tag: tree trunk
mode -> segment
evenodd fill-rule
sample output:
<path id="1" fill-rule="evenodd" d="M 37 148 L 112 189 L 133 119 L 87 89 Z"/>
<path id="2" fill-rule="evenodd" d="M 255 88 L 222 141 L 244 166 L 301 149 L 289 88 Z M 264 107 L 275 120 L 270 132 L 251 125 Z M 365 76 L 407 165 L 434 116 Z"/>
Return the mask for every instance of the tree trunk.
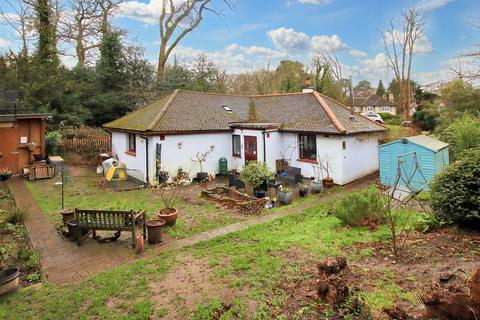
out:
<path id="1" fill-rule="evenodd" d="M 160 47 L 159 55 L 158 59 L 157 74 L 157 79 L 161 79 L 164 75 L 165 71 L 165 68 L 168 57 L 166 54 L 166 44 L 162 43 Z"/>

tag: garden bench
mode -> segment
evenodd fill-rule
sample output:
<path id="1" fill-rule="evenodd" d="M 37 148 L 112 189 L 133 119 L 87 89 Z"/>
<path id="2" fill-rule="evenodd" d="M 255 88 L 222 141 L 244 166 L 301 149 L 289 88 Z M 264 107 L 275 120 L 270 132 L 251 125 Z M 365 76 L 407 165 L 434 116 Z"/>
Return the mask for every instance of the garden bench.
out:
<path id="1" fill-rule="evenodd" d="M 135 249 L 136 237 L 136 227 L 142 227 L 143 234 L 143 238 L 146 239 L 146 225 L 145 227 L 146 216 L 145 211 L 137 212 L 132 210 L 128 211 L 96 210 L 87 210 L 75 209 L 75 218 L 77 225 L 75 238 L 77 242 L 77 245 L 81 245 L 83 238 L 81 230 L 93 230 L 93 236 L 96 237 L 96 230 L 107 230 L 116 231 L 115 236 L 117 240 L 120 236 L 121 231 L 128 231 L 132 232 L 132 245 Z"/>

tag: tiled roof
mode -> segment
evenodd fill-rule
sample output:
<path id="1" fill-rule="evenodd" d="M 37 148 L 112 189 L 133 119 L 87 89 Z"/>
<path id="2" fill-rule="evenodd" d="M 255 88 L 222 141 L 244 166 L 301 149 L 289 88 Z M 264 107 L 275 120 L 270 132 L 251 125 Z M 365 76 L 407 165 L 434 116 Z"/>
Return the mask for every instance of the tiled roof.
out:
<path id="1" fill-rule="evenodd" d="M 331 99 L 316 92 L 310 93 L 279 94 L 248 96 L 184 91 L 178 90 L 173 93 L 158 100 L 125 116 L 104 125 L 105 128 L 110 129 L 163 133 L 197 132 L 231 130 L 231 123 L 280 124 L 280 130 L 286 131 L 313 132 L 329 134 L 343 134 L 385 131 L 384 127 L 358 114 L 351 120 L 350 109 Z M 253 110 L 256 117 L 251 119 Z"/>
<path id="2" fill-rule="evenodd" d="M 354 104 L 356 107 L 367 106 L 395 106 L 395 104 L 375 94 L 371 94 L 367 96 L 355 96 L 354 100 Z"/>

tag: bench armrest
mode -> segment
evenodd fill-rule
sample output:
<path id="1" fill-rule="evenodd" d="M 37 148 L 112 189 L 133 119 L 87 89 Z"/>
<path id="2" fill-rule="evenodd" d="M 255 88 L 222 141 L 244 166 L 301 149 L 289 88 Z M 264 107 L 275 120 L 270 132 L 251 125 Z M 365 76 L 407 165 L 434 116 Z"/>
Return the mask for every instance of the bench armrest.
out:
<path id="1" fill-rule="evenodd" d="M 142 211 L 138 213 L 133 216 L 134 221 L 135 221 L 140 217 L 146 218 L 145 217 L 145 211 Z"/>

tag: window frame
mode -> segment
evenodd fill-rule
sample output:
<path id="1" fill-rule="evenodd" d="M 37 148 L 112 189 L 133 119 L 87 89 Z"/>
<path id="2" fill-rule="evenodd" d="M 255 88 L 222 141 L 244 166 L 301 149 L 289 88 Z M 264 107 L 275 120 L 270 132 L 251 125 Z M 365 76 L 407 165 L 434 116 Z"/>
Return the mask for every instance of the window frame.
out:
<path id="1" fill-rule="evenodd" d="M 237 134 L 232 134 L 232 156 L 241 158 L 241 148 L 242 150 L 241 145 L 241 135 Z M 238 138 L 238 153 L 235 152 L 235 139 Z"/>
<path id="2" fill-rule="evenodd" d="M 136 152 L 136 134 L 130 133 L 128 133 L 127 140 L 127 152 L 135 154 Z M 132 141 L 133 143 L 133 149 L 132 146 Z"/>
<path id="3" fill-rule="evenodd" d="M 367 112 L 373 112 L 374 111 L 374 107 L 372 106 L 367 106 Z"/>
<path id="4" fill-rule="evenodd" d="M 316 135 L 308 134 L 298 134 L 299 150 L 299 160 L 308 161 L 312 162 L 315 161 L 316 163 L 317 151 L 317 146 Z M 307 139 L 307 144 L 308 146 L 309 142 L 308 140 L 310 136 L 311 139 L 313 136 L 313 140 L 310 141 L 311 142 L 313 141 L 313 145 L 312 143 L 313 148 L 310 147 L 309 149 L 314 149 L 308 151 L 308 154 L 305 154 L 306 150 L 304 149 L 305 147 L 305 143 L 303 139 Z M 304 137 L 306 138 L 301 138 Z"/>
<path id="5" fill-rule="evenodd" d="M 382 112 L 391 112 L 390 106 L 382 106 L 381 109 Z"/>

